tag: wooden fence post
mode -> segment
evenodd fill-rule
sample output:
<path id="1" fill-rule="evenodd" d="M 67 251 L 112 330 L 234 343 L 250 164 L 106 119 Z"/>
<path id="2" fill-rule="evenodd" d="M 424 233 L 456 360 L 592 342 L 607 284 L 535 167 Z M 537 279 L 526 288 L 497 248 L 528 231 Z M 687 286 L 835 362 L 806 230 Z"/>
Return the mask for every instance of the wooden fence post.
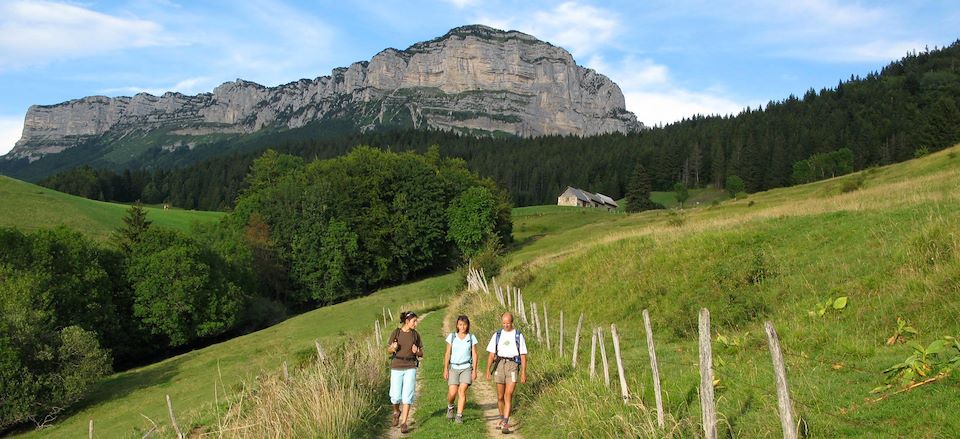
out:
<path id="1" fill-rule="evenodd" d="M 522 319 L 524 323 L 529 325 L 529 322 L 527 317 L 526 304 L 521 292 L 518 291 L 519 299 L 520 303 L 519 307 Z"/>
<path id="2" fill-rule="evenodd" d="M 650 322 L 648 310 L 644 309 L 642 313 L 645 328 L 648 351 L 652 373 L 652 377 L 654 389 L 657 413 L 657 420 L 659 428 L 664 428 L 665 424 L 660 381 L 658 365 L 655 349 L 651 323 Z"/>
<path id="3" fill-rule="evenodd" d="M 318 362 L 322 362 L 325 361 L 325 355 L 323 350 L 321 347 L 319 340 L 317 340 L 319 339 L 315 340 L 315 345 L 317 353 Z"/>
<path id="4" fill-rule="evenodd" d="M 579 339 L 582 325 L 584 316 L 583 313 L 580 313 L 577 326 L 575 333 L 575 337 L 573 350 L 572 357 L 572 367 L 576 369 L 577 359 L 578 357 Z"/>
<path id="5" fill-rule="evenodd" d="M 564 356 L 564 350 L 563 346 L 564 342 L 564 314 L 561 308 L 560 315 L 560 319 L 559 338 L 558 347 L 561 358 Z"/>
<path id="6" fill-rule="evenodd" d="M 603 328 L 597 328 L 598 338 L 599 346 L 600 344 L 601 359 L 603 363 L 604 379 L 605 384 L 609 389 L 610 383 L 609 369 L 608 360 L 605 351 L 605 345 L 603 333 Z"/>
<path id="7" fill-rule="evenodd" d="M 394 316 L 393 318 L 392 310 L 389 308 L 387 308 L 387 313 L 388 311 L 390 321 L 394 321 Z"/>
<path id="8" fill-rule="evenodd" d="M 387 319 L 386 311 L 386 307 L 384 307 L 382 308 L 383 320 L 383 326 L 386 327 Z"/>
<path id="9" fill-rule="evenodd" d="M 769 348 L 772 358 L 774 369 L 778 400 L 778 406 L 783 434 L 784 439 L 797 439 L 797 427 L 794 421 L 793 414 L 793 409 L 789 394 L 784 361 L 782 354 L 778 336 L 771 321 L 767 321 L 764 326 L 767 335 Z"/>
<path id="10" fill-rule="evenodd" d="M 88 439 L 93 439 L 94 435 L 94 433 L 93 420 L 89 420 L 88 429 Z"/>
<path id="11" fill-rule="evenodd" d="M 590 365 L 590 378 L 593 379 L 596 377 L 595 363 L 597 344 L 597 332 L 595 328 L 592 332 L 591 350 Z"/>
<path id="12" fill-rule="evenodd" d="M 547 307 L 544 303 L 543 305 L 544 323 L 544 329 L 546 341 L 546 345 L 548 352 L 551 347 L 549 329 L 549 325 Z"/>
<path id="13" fill-rule="evenodd" d="M 172 425 L 177 435 L 177 439 L 185 439 L 181 431 L 178 426 L 175 418 L 171 399 L 169 395 L 166 395 L 166 399 L 168 410 L 169 416 L 171 420 Z"/>
<path id="14" fill-rule="evenodd" d="M 508 291 L 505 291 L 507 298 L 507 302 L 506 306 L 508 310 L 512 308 L 512 304 L 513 302 L 512 298 L 513 294 L 513 291 L 511 287 L 507 286 L 506 289 Z"/>
<path id="15" fill-rule="evenodd" d="M 716 430 L 716 412 L 714 402 L 714 391 L 713 382 L 711 338 L 710 325 L 710 315 L 708 309 L 702 308 L 699 314 L 699 362 L 701 379 L 700 388 L 700 397 L 702 416 L 703 428 L 706 439 L 716 439 L 717 435 Z"/>
<path id="16" fill-rule="evenodd" d="M 534 323 L 535 330 L 537 341 L 541 343 L 541 330 L 538 311 L 537 307 L 535 302 L 531 304 L 531 313 Z"/>
<path id="17" fill-rule="evenodd" d="M 629 400 L 629 394 L 622 360 L 618 333 L 615 324 L 611 324 L 611 331 L 614 347 L 618 370 L 619 379 L 621 388 L 621 395 L 625 403 Z"/>

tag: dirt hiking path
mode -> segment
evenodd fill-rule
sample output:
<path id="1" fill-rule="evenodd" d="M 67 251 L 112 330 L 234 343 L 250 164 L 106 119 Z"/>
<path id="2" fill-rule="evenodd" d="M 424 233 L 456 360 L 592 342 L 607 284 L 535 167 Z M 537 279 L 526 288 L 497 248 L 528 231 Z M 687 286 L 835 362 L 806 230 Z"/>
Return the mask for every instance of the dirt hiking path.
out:
<path id="1" fill-rule="evenodd" d="M 478 335 L 478 362 L 479 369 L 477 382 L 471 388 L 471 396 L 482 410 L 482 418 L 487 426 L 488 437 L 502 437 L 506 436 L 523 439 L 518 423 L 514 425 L 509 435 L 505 435 L 495 427 L 500 420 L 500 415 L 497 401 L 498 401 L 495 384 L 490 380 L 485 380 L 485 366 L 487 358 L 486 343 L 484 335 Z M 456 298 L 449 307 L 443 322 L 443 328 L 445 333 L 453 332 L 457 309 L 459 309 L 463 295 Z"/>

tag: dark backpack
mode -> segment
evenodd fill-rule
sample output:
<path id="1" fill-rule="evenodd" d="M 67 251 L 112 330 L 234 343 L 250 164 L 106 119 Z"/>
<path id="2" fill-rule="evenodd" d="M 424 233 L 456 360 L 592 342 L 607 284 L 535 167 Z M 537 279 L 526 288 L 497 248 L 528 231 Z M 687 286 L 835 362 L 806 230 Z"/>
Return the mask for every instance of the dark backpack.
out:
<path id="1" fill-rule="evenodd" d="M 391 354 L 391 360 L 395 359 L 399 350 L 399 342 L 398 337 L 400 332 L 400 328 L 396 328 L 391 334 L 390 339 L 390 343 L 397 342 L 398 344 L 398 350 Z M 416 330 L 411 330 L 414 335 L 414 344 L 422 349 L 422 344 L 419 334 Z M 417 358 L 417 364 L 419 367 L 419 358 L 415 355 L 413 357 Z"/>
<path id="2" fill-rule="evenodd" d="M 519 354 L 520 350 L 520 337 L 521 333 L 518 327 L 515 330 L 515 342 L 517 349 L 518 355 L 513 358 L 513 361 L 518 364 L 522 362 Z M 495 339 L 495 351 L 499 346 L 499 341 L 501 336 L 502 328 L 496 332 Z"/>

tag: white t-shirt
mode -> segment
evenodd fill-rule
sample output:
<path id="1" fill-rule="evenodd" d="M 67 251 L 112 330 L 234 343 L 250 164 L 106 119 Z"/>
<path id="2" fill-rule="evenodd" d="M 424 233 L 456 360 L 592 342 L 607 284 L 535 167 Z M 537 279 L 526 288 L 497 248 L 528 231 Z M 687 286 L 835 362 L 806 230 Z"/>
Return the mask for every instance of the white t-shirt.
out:
<path id="1" fill-rule="evenodd" d="M 516 328 L 512 331 L 501 330 L 499 345 L 495 347 L 497 335 L 494 333 L 487 347 L 487 352 L 493 353 L 497 356 L 510 358 L 527 354 L 527 348 L 523 334 L 519 334 L 519 346 L 517 346 L 517 341 Z"/>

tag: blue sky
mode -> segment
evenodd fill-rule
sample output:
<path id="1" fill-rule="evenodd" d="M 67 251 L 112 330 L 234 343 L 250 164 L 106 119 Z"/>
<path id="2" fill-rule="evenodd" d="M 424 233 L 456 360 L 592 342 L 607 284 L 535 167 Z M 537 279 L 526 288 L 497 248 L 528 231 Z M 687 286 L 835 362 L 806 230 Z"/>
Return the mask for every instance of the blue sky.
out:
<path id="1" fill-rule="evenodd" d="M 835 0 L 769 1 L 694 1 L 674 0 L 514 2 L 492 0 L 372 1 L 205 0 L 61 1 L 0 0 L 0 153 L 5 153 L 19 137 L 24 115 L 30 104 L 52 104 L 89 95 L 127 96 L 142 91 L 159 94 L 169 90 L 192 94 L 209 91 L 222 82 L 242 78 L 270 86 L 329 74 L 332 68 L 367 59 L 386 47 L 405 48 L 414 43 L 440 36 L 452 27 L 476 23 L 523 31 L 570 50 L 579 64 L 593 68 L 617 81 L 625 93 L 628 108 L 648 125 L 671 122 L 696 113 L 731 113 L 813 88 L 831 87 L 852 74 L 865 75 L 910 51 L 950 44 L 960 37 L 960 1 L 888 1 L 850 2 Z"/>

